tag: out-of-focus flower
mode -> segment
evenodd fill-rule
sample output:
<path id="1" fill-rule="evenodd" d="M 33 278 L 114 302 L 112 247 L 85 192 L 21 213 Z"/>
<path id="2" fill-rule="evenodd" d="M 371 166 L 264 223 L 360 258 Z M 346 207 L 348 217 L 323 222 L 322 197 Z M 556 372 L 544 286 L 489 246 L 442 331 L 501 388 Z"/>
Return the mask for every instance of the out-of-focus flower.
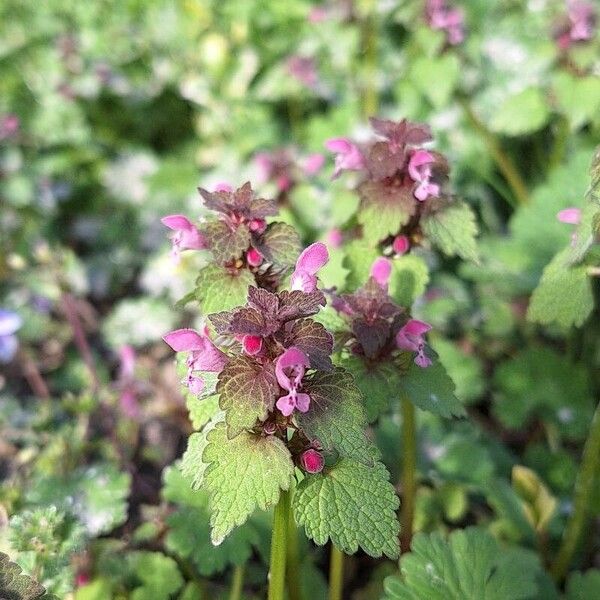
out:
<path id="1" fill-rule="evenodd" d="M 328 150 L 336 154 L 335 161 L 335 170 L 332 179 L 338 178 L 342 171 L 349 170 L 360 170 L 364 168 L 365 164 L 364 158 L 358 147 L 346 138 L 334 138 L 326 141 L 325 146 Z"/>
<path id="2" fill-rule="evenodd" d="M 22 327 L 22 319 L 18 314 L 8 310 L 0 309 L 0 363 L 8 364 L 15 355 L 18 348 L 18 340 L 15 334 Z"/>
<path id="3" fill-rule="evenodd" d="M 320 153 L 313 153 L 305 159 L 303 168 L 304 172 L 307 176 L 314 176 L 320 171 L 323 166 L 325 161 L 325 157 Z"/>
<path id="4" fill-rule="evenodd" d="M 570 224 L 576 225 L 580 223 L 581 219 L 581 210 L 575 207 L 571 207 L 566 209 L 562 210 L 557 213 L 557 218 L 560 222 Z"/>
<path id="5" fill-rule="evenodd" d="M 461 9 L 448 7 L 446 0 L 428 0 L 426 6 L 426 18 L 428 25 L 433 29 L 443 30 L 446 34 L 447 42 L 452 45 L 460 44 L 464 39 L 464 14 Z"/>
<path id="6" fill-rule="evenodd" d="M 170 215 L 162 218 L 161 222 L 176 233 L 172 236 L 172 253 L 175 260 L 178 260 L 181 251 L 189 249 L 201 249 L 206 248 L 206 243 L 202 235 L 195 225 L 186 217 L 182 215 Z"/>
<path id="7" fill-rule="evenodd" d="M 338 248 L 342 246 L 343 240 L 343 235 L 340 229 L 335 228 L 331 230 L 327 233 L 326 241 L 330 247 L 334 248 Z"/>
<path id="8" fill-rule="evenodd" d="M 20 125 L 20 121 L 18 116 L 14 114 L 10 113 L 0 117 L 0 141 L 6 139 L 12 138 L 18 133 Z"/>
<path id="9" fill-rule="evenodd" d="M 374 262 L 371 267 L 370 272 L 370 276 L 374 278 L 377 283 L 382 287 L 387 288 L 392 268 L 392 264 L 390 260 L 384 257 L 378 257 Z"/>
<path id="10" fill-rule="evenodd" d="M 291 55 L 287 61 L 287 69 L 289 74 L 302 84 L 310 88 L 314 88 L 318 82 L 318 75 L 314 59 L 297 55 Z"/>
<path id="11" fill-rule="evenodd" d="M 131 418 L 136 418 L 140 412 L 137 395 L 138 384 L 135 378 L 135 370 L 136 356 L 134 348 L 128 345 L 120 348 L 119 352 L 120 362 L 120 366 L 118 378 L 118 386 L 120 389 L 120 406 L 124 414 Z"/>

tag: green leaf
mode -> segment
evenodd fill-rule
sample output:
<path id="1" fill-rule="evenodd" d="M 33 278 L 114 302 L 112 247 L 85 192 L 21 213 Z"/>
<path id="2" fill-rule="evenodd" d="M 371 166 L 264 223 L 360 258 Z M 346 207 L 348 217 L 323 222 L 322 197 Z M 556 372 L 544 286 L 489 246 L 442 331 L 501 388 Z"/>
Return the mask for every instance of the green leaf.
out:
<path id="1" fill-rule="evenodd" d="M 197 280 L 196 297 L 200 304 L 202 312 L 206 315 L 231 309 L 245 304 L 249 286 L 256 283 L 253 275 L 248 269 L 229 269 L 216 265 L 208 265 L 201 270 Z"/>
<path id="2" fill-rule="evenodd" d="M 397 233 L 403 225 L 407 224 L 416 211 L 416 200 L 413 195 L 410 187 L 401 187 L 389 186 L 379 181 L 367 181 L 360 186 L 358 190 L 362 201 L 357 216 L 358 222 L 363 226 L 363 237 L 368 244 L 375 244 L 389 236 Z"/>
<path id="3" fill-rule="evenodd" d="M 596 76 L 574 76 L 565 71 L 561 71 L 556 74 L 553 83 L 553 90 L 558 108 L 568 119 L 571 130 L 575 131 L 598 116 L 600 112 L 600 79 Z"/>
<path id="4" fill-rule="evenodd" d="M 555 424 L 559 432 L 567 438 L 583 439 L 587 432 L 594 408 L 588 372 L 581 365 L 573 363 L 564 356 L 548 348 L 538 347 L 531 347 L 523 350 L 510 359 L 497 366 L 493 379 L 494 394 L 493 399 L 493 412 L 504 426 L 511 429 L 523 429 L 532 418 L 540 418 L 547 422 Z"/>
<path id="5" fill-rule="evenodd" d="M 400 377 L 401 372 L 398 366 L 391 362 L 379 362 L 369 364 L 358 356 L 349 355 L 342 358 L 340 364 L 354 375 L 356 384 L 360 390 L 363 398 L 368 422 L 373 422 L 383 413 L 388 412 L 394 402 L 399 401 Z"/>
<path id="6" fill-rule="evenodd" d="M 567 248 L 557 254 L 544 270 L 541 281 L 532 294 L 527 314 L 528 320 L 544 324 L 556 323 L 560 326 L 566 328 L 573 326 L 579 327 L 586 321 L 593 309 L 594 303 L 591 281 L 585 265 L 569 266 L 565 263 L 570 249 Z"/>
<path id="7" fill-rule="evenodd" d="M 184 582 L 176 562 L 171 558 L 157 552 L 138 551 L 130 554 L 128 558 L 135 575 L 142 585 L 134 589 L 131 596 L 132 600 L 146 600 L 150 597 L 154 600 L 168 600 L 181 588 Z"/>
<path id="8" fill-rule="evenodd" d="M 211 420 L 200 433 L 192 433 L 188 439 L 188 443 L 187 448 L 181 459 L 181 470 L 182 474 L 188 481 L 192 489 L 197 490 L 203 485 L 204 475 L 208 465 L 203 459 L 203 455 L 208 443 L 207 437 L 209 433 L 218 423 L 222 422 L 224 418 L 224 414 L 220 412 L 215 419 Z"/>
<path id="9" fill-rule="evenodd" d="M 429 281 L 429 270 L 424 260 L 419 256 L 411 254 L 395 258 L 392 263 L 392 270 L 389 282 L 389 293 L 396 303 L 405 307 L 411 307 L 417 298 L 423 294 Z"/>
<path id="10" fill-rule="evenodd" d="M 571 574 L 568 579 L 566 587 L 566 596 L 565 600 L 590 600 L 594 598 L 600 598 L 600 571 L 596 569 L 590 569 L 584 573 L 576 572 Z"/>
<path id="11" fill-rule="evenodd" d="M 257 248 L 267 261 L 280 268 L 285 268 L 293 266 L 301 250 L 301 244 L 299 236 L 295 229 L 286 223 L 278 222 L 269 225 L 257 244 Z"/>
<path id="12" fill-rule="evenodd" d="M 365 433 L 366 419 L 361 393 L 351 373 L 341 368 L 337 368 L 330 372 L 316 371 L 303 379 L 303 391 L 311 396 L 309 412 L 297 414 L 296 418 L 305 435 L 311 440 L 318 440 L 325 450 L 336 450 L 340 455 L 370 464 L 372 460 L 372 445 Z"/>
<path id="13" fill-rule="evenodd" d="M 475 216 L 469 205 L 462 201 L 456 201 L 428 215 L 421 220 L 422 231 L 430 241 L 448 256 L 458 256 L 466 260 L 478 262 L 479 254 L 476 242 L 476 238 L 478 231 Z"/>
<path id="14" fill-rule="evenodd" d="M 0 551 L 0 595 L 3 599 L 10 600 L 32 600 L 36 599 L 51 600 L 55 597 L 46 596 L 44 587 L 32 578 L 22 572 L 21 568 L 18 564 L 11 562 L 9 556 Z"/>
<path id="15" fill-rule="evenodd" d="M 217 393 L 201 399 L 189 393 L 186 396 L 186 405 L 189 412 L 189 417 L 194 429 L 199 430 L 211 420 L 219 411 L 219 397 Z"/>
<path id="16" fill-rule="evenodd" d="M 465 416 L 464 408 L 454 393 L 455 388 L 454 383 L 443 366 L 439 361 L 435 361 L 431 366 L 424 368 L 412 365 L 409 371 L 401 380 L 402 387 L 409 398 L 417 407 L 441 416 L 447 418 L 454 416 Z"/>
<path id="17" fill-rule="evenodd" d="M 532 133 L 543 127 L 547 122 L 550 116 L 548 105 L 541 91 L 537 88 L 532 87 L 506 99 L 497 109 L 490 122 L 490 129 L 496 132 L 511 136 L 517 136 Z"/>
<path id="18" fill-rule="evenodd" d="M 308 475 L 299 485 L 293 496 L 293 508 L 297 523 L 305 528 L 307 536 L 322 546 L 330 539 L 335 546 L 349 554 L 356 552 L 359 546 L 370 556 L 378 557 L 384 554 L 393 559 L 397 558 L 399 551 L 398 535 L 399 525 L 396 515 L 399 501 L 385 467 L 377 461 L 373 468 L 352 460 L 342 459 L 334 467 L 316 475 Z"/>
<path id="19" fill-rule="evenodd" d="M 413 539 L 410 553 L 403 556 L 400 562 L 401 575 L 388 578 L 385 582 L 385 600 L 523 600 L 531 598 L 537 591 L 536 576 L 540 571 L 539 559 L 531 552 L 516 548 L 502 549 L 489 533 L 473 527 L 463 530 L 453 531 L 446 541 L 438 532 L 428 535 L 419 532 Z"/>
<path id="20" fill-rule="evenodd" d="M 219 545 L 233 528 L 243 524 L 256 508 L 266 510 L 277 503 L 281 490 L 288 490 L 294 473 L 294 467 L 291 456 L 284 443 L 274 436 L 259 436 L 244 431 L 232 440 L 228 438 L 225 423 L 218 423 L 207 435 L 208 444 L 203 454 L 203 460 L 209 465 L 204 475 L 204 487 L 210 494 L 211 522 L 211 539 L 214 545 Z"/>
<path id="21" fill-rule="evenodd" d="M 426 98 L 437 108 L 441 108 L 447 105 L 454 91 L 459 80 L 461 67 L 460 62 L 455 54 L 446 53 L 440 56 L 434 57 L 421 56 L 414 61 L 410 69 L 410 79 Z"/>
<path id="22" fill-rule="evenodd" d="M 346 247 L 346 254 L 343 261 L 343 265 L 348 271 L 346 282 L 347 289 L 351 291 L 361 287 L 368 279 L 371 267 L 376 258 L 380 255 L 375 244 L 370 244 L 363 240 L 356 240 L 349 243 Z"/>
<path id="23" fill-rule="evenodd" d="M 241 257 L 250 245 L 251 237 L 250 231 L 245 225 L 241 225 L 233 229 L 226 223 L 220 220 L 205 223 L 200 229 L 206 238 L 208 246 L 217 262 L 223 264 Z"/>
<path id="24" fill-rule="evenodd" d="M 75 593 L 75 600 L 107 600 L 112 597 L 112 592 L 110 582 L 105 579 L 95 579 L 95 580 L 77 589 Z"/>
<path id="25" fill-rule="evenodd" d="M 273 407 L 279 392 L 279 387 L 275 374 L 275 366 L 271 363 L 262 363 L 249 356 L 239 356 L 229 361 L 219 375 L 217 392 L 220 396 L 219 405 L 225 412 L 228 436 L 232 439 L 246 429 L 252 428 L 258 420 L 264 421 Z"/>

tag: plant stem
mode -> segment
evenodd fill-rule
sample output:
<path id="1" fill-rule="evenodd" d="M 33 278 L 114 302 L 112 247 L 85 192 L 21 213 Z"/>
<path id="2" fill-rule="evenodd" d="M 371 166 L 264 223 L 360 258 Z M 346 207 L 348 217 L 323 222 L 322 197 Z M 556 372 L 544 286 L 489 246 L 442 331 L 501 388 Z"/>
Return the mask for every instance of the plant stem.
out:
<path id="1" fill-rule="evenodd" d="M 274 513 L 271 547 L 269 581 L 268 600 L 284 600 L 285 593 L 286 567 L 286 545 L 288 524 L 289 502 L 289 491 L 282 491 L 278 502 L 275 508 Z"/>
<path id="2" fill-rule="evenodd" d="M 329 581 L 329 600 L 342 600 L 343 596 L 343 578 L 344 556 L 343 552 L 331 544 L 330 562 Z"/>
<path id="3" fill-rule="evenodd" d="M 416 490 L 416 461 L 417 463 L 415 408 L 408 396 L 404 395 L 401 398 L 402 424 L 402 473 L 401 477 L 402 489 L 401 522 L 401 546 L 402 552 L 409 552 L 412 536 Z"/>
<path id="4" fill-rule="evenodd" d="M 298 532 L 293 515 L 291 504 L 291 490 L 288 514 L 288 528 L 287 551 L 287 582 L 288 596 L 289 600 L 302 600 L 302 596 L 299 579 L 300 567 L 298 545 Z"/>
<path id="5" fill-rule="evenodd" d="M 377 51 L 377 18 L 375 2 L 371 0 L 366 3 L 362 32 L 363 44 L 363 49 L 365 57 L 365 67 L 364 71 L 365 83 L 363 102 L 363 116 L 366 118 L 376 115 L 379 103 L 377 85 L 377 64 L 378 60 Z"/>
<path id="6" fill-rule="evenodd" d="M 511 159 L 503 150 L 497 138 L 492 132 L 488 130 L 484 123 L 479 119 L 466 99 L 459 99 L 459 101 L 463 108 L 468 119 L 484 140 L 493 158 L 519 203 L 524 204 L 528 203 L 529 196 L 526 184 Z"/>
<path id="7" fill-rule="evenodd" d="M 600 402 L 596 409 L 584 447 L 581 463 L 576 480 L 574 498 L 574 508 L 564 532 L 561 546 L 551 568 L 552 576 L 558 581 L 564 578 L 574 554 L 578 547 L 589 516 L 589 508 L 600 464 Z"/>
<path id="8" fill-rule="evenodd" d="M 242 596 L 243 586 L 245 571 L 245 565 L 239 565 L 235 567 L 230 593 L 229 596 L 229 600 L 240 600 Z"/>

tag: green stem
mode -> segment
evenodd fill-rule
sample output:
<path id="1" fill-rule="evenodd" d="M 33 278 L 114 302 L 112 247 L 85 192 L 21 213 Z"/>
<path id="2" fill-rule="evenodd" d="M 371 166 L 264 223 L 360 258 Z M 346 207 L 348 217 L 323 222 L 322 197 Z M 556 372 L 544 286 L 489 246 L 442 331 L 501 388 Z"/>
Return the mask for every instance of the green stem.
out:
<path id="1" fill-rule="evenodd" d="M 484 140 L 492 157 L 509 185 L 515 197 L 521 205 L 528 203 L 529 196 L 526 184 L 509 156 L 505 153 L 496 137 L 477 116 L 470 105 L 465 98 L 458 100 L 463 108 L 468 119 Z"/>
<path id="2" fill-rule="evenodd" d="M 570 565 L 572 558 L 580 543 L 582 535 L 589 517 L 590 505 L 600 464 L 600 402 L 596 409 L 584 447 L 580 466 L 576 481 L 574 497 L 574 508 L 564 532 L 561 546 L 553 564 L 551 568 L 551 572 L 556 581 L 563 579 Z"/>
<path id="3" fill-rule="evenodd" d="M 229 596 L 229 600 L 240 600 L 242 596 L 243 587 L 245 571 L 245 565 L 239 565 L 235 567 L 235 568 Z"/>
<path id="4" fill-rule="evenodd" d="M 287 551 L 287 580 L 288 596 L 289 600 L 302 600 L 302 596 L 299 579 L 300 571 L 300 566 L 298 544 L 298 532 L 291 507 L 291 497 L 290 500 L 290 505 L 288 513 L 288 528 Z"/>
<path id="5" fill-rule="evenodd" d="M 402 489 L 401 522 L 401 544 L 402 552 L 409 552 L 412 539 L 416 488 L 416 464 L 417 460 L 416 443 L 416 432 L 415 409 L 411 400 L 404 394 L 401 399 L 402 423 L 402 473 L 401 477 Z"/>
<path id="6" fill-rule="evenodd" d="M 366 3 L 362 34 L 363 40 L 363 49 L 365 57 L 365 67 L 364 71 L 365 81 L 365 86 L 363 100 L 363 114 L 365 118 L 377 115 L 379 101 L 378 97 L 377 82 L 377 65 L 378 61 L 377 40 L 377 18 L 375 6 L 375 2 L 371 0 Z"/>
<path id="7" fill-rule="evenodd" d="M 329 600 L 342 600 L 343 596 L 343 578 L 344 556 L 343 552 L 338 549 L 332 544 L 331 545 L 329 581 Z"/>
<path id="8" fill-rule="evenodd" d="M 557 131 L 556 132 L 554 143 L 549 160 L 549 167 L 552 168 L 558 166 L 564 158 L 569 134 L 569 122 L 565 117 L 561 117 L 556 126 Z"/>
<path id="9" fill-rule="evenodd" d="M 271 547 L 268 600 L 284 600 L 285 595 L 286 553 L 289 505 L 289 491 L 282 491 L 278 503 L 275 508 L 274 513 Z"/>

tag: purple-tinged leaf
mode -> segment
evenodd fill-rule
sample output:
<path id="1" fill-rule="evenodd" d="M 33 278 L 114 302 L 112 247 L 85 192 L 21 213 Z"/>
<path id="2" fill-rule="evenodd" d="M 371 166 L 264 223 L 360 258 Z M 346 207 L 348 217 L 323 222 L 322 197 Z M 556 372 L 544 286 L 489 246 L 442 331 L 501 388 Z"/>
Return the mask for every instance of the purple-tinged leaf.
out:
<path id="1" fill-rule="evenodd" d="M 230 440 L 245 430 L 250 429 L 254 426 L 257 420 L 264 421 L 272 409 L 279 394 L 279 388 L 275 374 L 275 366 L 271 363 L 264 364 L 249 356 L 240 356 L 231 360 L 220 374 L 216 392 L 220 395 L 219 405 L 225 412 L 225 419 L 228 429 L 228 436 Z"/>
<path id="2" fill-rule="evenodd" d="M 309 357 L 311 367 L 320 370 L 329 370 L 333 367 L 330 356 L 333 350 L 333 336 L 327 331 L 323 325 L 311 319 L 303 319 L 295 321 L 290 332 L 286 335 L 285 342 L 287 347 L 294 346 L 300 349 Z"/>
<path id="3" fill-rule="evenodd" d="M 220 263 L 226 263 L 241 257 L 244 252 L 248 249 L 251 241 L 251 235 L 249 230 L 244 224 L 233 228 L 223 221 L 218 220 L 206 223 L 202 226 L 201 231 L 207 241 L 207 245 L 213 254 L 216 261 Z"/>
<path id="4" fill-rule="evenodd" d="M 301 244 L 298 234 L 293 227 L 285 223 L 276 222 L 269 225 L 263 235 L 253 243 L 267 261 L 280 268 L 288 268 L 294 265 L 295 260 L 301 248 Z"/>
<path id="5" fill-rule="evenodd" d="M 319 289 L 309 293 L 298 290 L 289 292 L 285 290 L 279 294 L 280 306 L 278 316 L 280 321 L 284 322 L 317 314 L 322 306 L 326 305 L 326 300 L 324 295 Z"/>

